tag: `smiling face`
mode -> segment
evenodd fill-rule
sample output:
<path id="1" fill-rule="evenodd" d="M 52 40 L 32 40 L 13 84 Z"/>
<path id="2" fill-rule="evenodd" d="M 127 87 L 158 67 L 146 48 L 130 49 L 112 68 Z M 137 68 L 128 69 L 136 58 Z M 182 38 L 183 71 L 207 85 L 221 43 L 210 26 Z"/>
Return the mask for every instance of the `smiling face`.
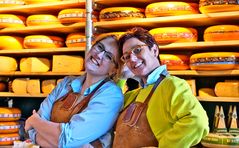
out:
<path id="1" fill-rule="evenodd" d="M 112 37 L 108 37 L 94 44 L 91 49 L 87 54 L 85 58 L 85 69 L 88 75 L 92 75 L 92 76 L 101 78 L 106 77 L 110 75 L 116 71 L 118 62 L 119 60 L 118 48 L 118 44 L 116 40 Z"/>

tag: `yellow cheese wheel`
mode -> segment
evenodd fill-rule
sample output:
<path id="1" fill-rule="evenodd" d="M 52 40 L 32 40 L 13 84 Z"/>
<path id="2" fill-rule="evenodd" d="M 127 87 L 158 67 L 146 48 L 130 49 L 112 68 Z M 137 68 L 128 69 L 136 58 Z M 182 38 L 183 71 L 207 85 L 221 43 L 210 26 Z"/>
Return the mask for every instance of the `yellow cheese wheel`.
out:
<path id="1" fill-rule="evenodd" d="M 161 64 L 163 64 L 167 65 L 167 69 L 172 70 L 184 70 L 189 69 L 189 56 L 185 55 L 181 55 L 165 54 L 161 54 L 159 55 Z"/>
<path id="2" fill-rule="evenodd" d="M 27 92 L 32 95 L 39 95 L 41 93 L 40 80 L 38 79 L 31 79 L 27 81 Z"/>
<path id="3" fill-rule="evenodd" d="M 129 7 L 109 7 L 111 8 L 106 8 L 101 10 L 100 13 L 99 17 L 100 21 L 106 21 L 123 20 L 130 19 L 143 18 L 145 17 L 144 12 L 144 10 L 139 8 Z"/>
<path id="4" fill-rule="evenodd" d="M 195 54 L 190 57 L 190 68 L 193 70 L 223 70 L 238 69 L 239 67 L 239 63 L 237 62 L 239 59 L 239 53 L 235 52 L 209 52 L 205 53 L 199 53 Z"/>
<path id="5" fill-rule="evenodd" d="M 13 121 L 11 122 L 0 122 L 0 134 L 7 133 L 17 133 L 19 130 L 20 126 L 19 122 L 15 122 Z"/>
<path id="6" fill-rule="evenodd" d="M 199 13 L 198 8 L 199 7 L 197 3 L 193 3 L 179 2 L 158 2 L 150 4 L 146 7 L 145 13 L 146 17 L 154 17 L 169 16 L 180 15 L 193 14 L 197 14 Z"/>
<path id="7" fill-rule="evenodd" d="M 11 57 L 4 56 L 0 56 L 0 62 L 1 64 L 0 68 L 0 72 L 11 72 L 16 71 L 18 66 L 17 63 L 16 59 L 15 59 Z"/>
<path id="8" fill-rule="evenodd" d="M 86 36 L 82 33 L 72 33 L 68 35 L 66 39 L 66 43 L 65 41 L 67 47 L 85 47 L 86 45 Z"/>
<path id="9" fill-rule="evenodd" d="M 209 13 L 221 12 L 232 11 L 238 11 L 239 9 L 239 1 L 237 0 L 200 0 L 199 5 L 200 5 L 199 9 L 201 13 L 206 13 L 204 14 Z"/>
<path id="10" fill-rule="evenodd" d="M 149 31 L 153 36 L 157 42 L 157 43 L 162 44 L 166 44 L 176 42 L 196 42 L 197 40 L 197 30 L 193 28 L 175 27 L 160 27 L 162 28 L 158 28 L 152 29 Z"/>
<path id="11" fill-rule="evenodd" d="M 239 25 L 214 25 L 216 26 L 211 26 L 207 28 L 206 29 L 204 32 L 204 40 L 207 41 L 218 41 L 235 40 L 239 40 Z"/>
<path id="12" fill-rule="evenodd" d="M 61 24 L 57 17 L 53 15 L 47 14 L 39 14 L 35 15 L 31 15 L 27 17 L 26 22 L 27 26 L 37 26 L 46 25 L 50 25 Z"/>
<path id="13" fill-rule="evenodd" d="M 45 58 L 31 57 L 27 57 L 29 58 L 22 58 L 20 61 L 20 71 L 23 72 L 45 72 L 49 71 L 51 65 L 51 61 L 49 59 Z"/>
<path id="14" fill-rule="evenodd" d="M 30 79 L 28 78 L 17 78 L 13 80 L 11 84 L 12 85 L 8 87 L 12 87 L 8 90 L 12 90 L 14 93 L 19 94 L 27 94 L 27 81 Z"/>
<path id="15" fill-rule="evenodd" d="M 58 15 L 58 18 L 61 23 L 66 24 L 70 23 L 85 22 L 86 20 L 86 10 L 84 9 L 77 8 L 73 8 L 71 9 L 65 9 L 60 11 Z M 92 12 L 92 18 L 93 22 L 96 22 L 98 17 L 98 13 L 96 12 Z"/>
<path id="16" fill-rule="evenodd" d="M 202 97 L 215 97 L 216 96 L 214 92 L 214 89 L 210 88 L 200 88 L 198 92 L 199 96 Z"/>
<path id="17" fill-rule="evenodd" d="M 53 55 L 53 60 L 52 71 L 55 72 L 81 72 L 83 69 L 83 57 L 79 56 L 69 55 Z"/>
<path id="18" fill-rule="evenodd" d="M 55 88 L 56 84 L 56 80 L 54 79 L 51 79 L 47 80 L 43 80 L 41 84 L 41 89 L 44 94 L 48 94 Z"/>
<path id="19" fill-rule="evenodd" d="M 0 7 L 8 7 L 15 6 L 24 5 L 25 1 L 24 3 L 24 0 L 0 0 Z"/>
<path id="20" fill-rule="evenodd" d="M 215 94 L 219 97 L 239 97 L 239 82 L 218 82 L 215 87 Z"/>
<path id="21" fill-rule="evenodd" d="M 21 115 L 21 110 L 17 108 L 10 108 L 4 107 L 0 107 L 0 121 L 16 121 L 20 119 Z"/>
<path id="22" fill-rule="evenodd" d="M 19 134 L 17 133 L 9 133 L 7 134 L 0 134 L 0 145 L 4 146 L 5 145 L 12 145 L 14 141 L 21 139 L 20 138 Z"/>
<path id="23" fill-rule="evenodd" d="M 62 1 L 60 0 L 24 0 L 26 4 L 33 4 L 44 3 L 48 3 Z"/>
<path id="24" fill-rule="evenodd" d="M 1 42 L 0 46 L 0 50 L 10 50 L 23 49 L 23 38 L 14 36 L 0 36 L 0 40 Z"/>
<path id="25" fill-rule="evenodd" d="M 25 27 L 24 23 L 25 21 L 25 17 L 17 15 L 9 14 L 0 14 L 0 28 L 15 27 L 13 28 L 20 27 Z"/>
<path id="26" fill-rule="evenodd" d="M 31 36 L 26 36 L 24 39 L 24 47 L 27 48 L 31 48 L 29 49 L 36 48 L 56 48 L 63 47 L 64 45 L 64 39 L 60 37 L 54 36 L 38 35 L 29 35 Z"/>

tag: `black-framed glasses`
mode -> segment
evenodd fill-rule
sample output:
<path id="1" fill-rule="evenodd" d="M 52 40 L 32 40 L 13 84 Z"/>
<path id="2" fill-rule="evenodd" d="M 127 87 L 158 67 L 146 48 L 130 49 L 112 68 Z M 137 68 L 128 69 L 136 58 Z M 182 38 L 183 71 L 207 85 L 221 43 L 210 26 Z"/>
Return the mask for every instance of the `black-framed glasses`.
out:
<path id="1" fill-rule="evenodd" d="M 143 49 L 144 46 L 149 46 L 145 44 L 143 45 L 138 45 L 130 49 L 129 51 L 125 52 L 121 58 L 121 60 L 125 63 L 127 63 L 130 59 L 130 55 L 132 54 L 136 55 L 136 56 L 140 54 Z"/>

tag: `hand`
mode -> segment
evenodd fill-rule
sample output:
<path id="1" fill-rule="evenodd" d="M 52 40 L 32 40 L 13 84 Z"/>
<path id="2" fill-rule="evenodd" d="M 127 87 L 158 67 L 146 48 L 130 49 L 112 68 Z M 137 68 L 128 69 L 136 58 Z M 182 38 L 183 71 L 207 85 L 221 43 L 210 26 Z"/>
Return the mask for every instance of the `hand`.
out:
<path id="1" fill-rule="evenodd" d="M 34 109 L 32 113 L 34 113 L 26 120 L 25 125 L 25 129 L 26 133 L 27 131 L 32 129 L 33 128 L 35 127 L 33 126 L 36 121 L 37 123 L 40 118 L 39 114 L 38 114 Z"/>

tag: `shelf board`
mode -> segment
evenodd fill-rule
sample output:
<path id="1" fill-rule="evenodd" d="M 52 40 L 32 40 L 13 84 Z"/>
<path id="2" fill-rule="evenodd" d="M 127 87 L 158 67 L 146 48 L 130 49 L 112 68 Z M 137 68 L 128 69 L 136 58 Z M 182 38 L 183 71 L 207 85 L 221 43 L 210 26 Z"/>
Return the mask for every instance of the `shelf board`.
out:
<path id="1" fill-rule="evenodd" d="M 10 92 L 0 92 L 0 97 L 25 97 L 23 98 L 27 97 L 42 98 L 46 97 L 48 94 L 17 94 Z"/>
<path id="2" fill-rule="evenodd" d="M 59 11 L 63 9 L 74 8 L 84 8 L 85 6 L 85 0 L 69 0 L 71 1 L 67 1 L 51 2 L 35 4 L 25 5 L 20 6 L 6 7 L 2 7 L 0 8 L 0 12 L 1 14 L 6 13 L 13 13 L 20 14 L 18 13 L 27 14 L 32 14 L 47 13 Z"/>
<path id="3" fill-rule="evenodd" d="M 212 102 L 239 102 L 239 97 L 198 97 L 200 96 L 197 97 L 199 101 Z"/>
<path id="4" fill-rule="evenodd" d="M 239 70 L 226 70 L 210 71 L 204 71 L 188 70 L 176 70 L 178 71 L 174 70 L 176 71 L 170 71 L 168 72 L 172 75 L 183 76 L 239 76 Z"/>
<path id="5" fill-rule="evenodd" d="M 28 49 L 12 50 L 0 50 L 0 55 L 31 55 L 48 54 L 54 54 L 63 53 L 76 52 L 80 52 L 85 51 L 85 47 L 64 47 L 62 48 L 49 48 L 33 49 Z"/>
<path id="6" fill-rule="evenodd" d="M 31 26 L 16 28 L 5 28 L 0 30 L 0 34 L 11 34 L 16 35 L 17 33 L 24 34 L 33 34 L 40 33 L 38 34 L 47 33 L 62 33 L 67 34 L 76 32 L 80 32 L 84 31 L 85 27 L 85 22 L 78 22 L 80 23 L 76 23 L 69 25 L 65 25 L 59 24 L 55 25 L 37 26 Z"/>
<path id="7" fill-rule="evenodd" d="M 84 71 L 80 72 L 63 72 L 65 73 L 61 72 L 26 72 L 16 71 L 14 72 L 0 72 L 0 76 L 63 76 L 74 75 L 78 76 L 76 75 L 83 75 L 85 72 Z"/>
<path id="8" fill-rule="evenodd" d="M 238 11 L 228 12 L 213 13 L 205 14 L 194 14 L 175 16 L 156 17 L 154 18 L 143 18 L 127 20 L 107 21 L 99 22 L 95 22 L 94 25 L 95 27 L 99 28 L 112 30 L 113 27 L 114 31 L 116 29 L 127 29 L 131 27 L 138 26 L 145 27 L 151 29 L 151 28 L 166 27 L 175 26 L 176 23 L 180 28 L 180 26 L 185 27 L 192 27 L 209 25 L 213 25 L 226 23 L 231 22 L 229 23 L 237 22 L 238 24 L 239 16 L 239 9 Z"/>

